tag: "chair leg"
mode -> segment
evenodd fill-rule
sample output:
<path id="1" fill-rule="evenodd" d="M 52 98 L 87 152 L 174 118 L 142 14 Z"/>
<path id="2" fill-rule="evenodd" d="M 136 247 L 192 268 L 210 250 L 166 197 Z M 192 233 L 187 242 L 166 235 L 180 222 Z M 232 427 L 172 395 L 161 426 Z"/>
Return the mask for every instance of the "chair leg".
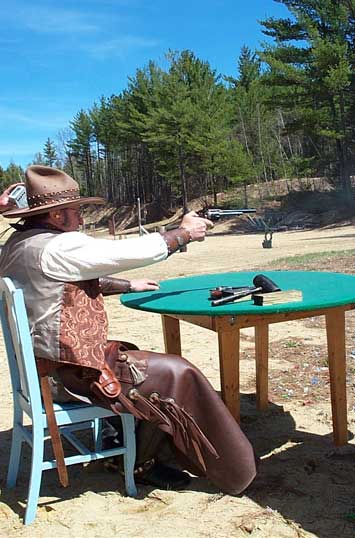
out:
<path id="1" fill-rule="evenodd" d="M 44 432 L 42 426 L 33 427 L 33 441 L 32 452 L 31 473 L 29 487 L 27 506 L 24 521 L 26 526 L 34 521 L 36 514 L 42 475 L 42 467 L 44 452 Z"/>
<path id="2" fill-rule="evenodd" d="M 95 451 L 97 451 L 98 452 L 102 450 L 102 435 L 103 419 L 95 418 L 94 421 L 94 425 L 92 431 L 93 431 L 94 443 Z"/>
<path id="3" fill-rule="evenodd" d="M 134 468 L 136 456 L 135 422 L 133 415 L 125 413 L 121 415 L 122 422 L 124 441 L 124 445 L 126 449 L 124 456 L 124 464 L 125 486 L 126 491 L 127 495 L 133 497 L 137 495 L 137 491 L 134 479 Z"/>
<path id="4" fill-rule="evenodd" d="M 23 440 L 21 430 L 21 426 L 17 425 L 14 425 L 13 429 L 10 455 L 6 486 L 9 488 L 15 487 L 17 479 L 19 469 L 22 444 Z"/>

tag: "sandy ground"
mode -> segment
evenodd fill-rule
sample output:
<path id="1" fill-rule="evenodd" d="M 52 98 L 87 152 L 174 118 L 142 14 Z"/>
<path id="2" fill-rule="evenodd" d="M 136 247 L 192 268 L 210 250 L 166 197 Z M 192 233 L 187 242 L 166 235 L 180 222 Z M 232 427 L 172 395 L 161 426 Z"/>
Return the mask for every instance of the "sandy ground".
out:
<path id="1" fill-rule="evenodd" d="M 330 538 L 355 536 L 355 443 L 352 439 L 344 449 L 335 449 L 332 443 L 332 430 L 327 369 L 325 365 L 326 347 L 323 319 L 312 319 L 271 326 L 270 365 L 270 407 L 266 413 L 256 412 L 254 399 L 255 373 L 253 350 L 253 332 L 247 329 L 242 332 L 241 384 L 242 392 L 242 426 L 261 460 L 258 477 L 243 495 L 238 498 L 222 494 L 204 479 L 193 479 L 190 488 L 182 492 L 164 491 L 141 486 L 137 499 L 125 498 L 122 480 L 114 473 L 107 472 L 101 463 L 69 468 L 71 486 L 64 490 L 58 486 L 56 476 L 52 471 L 45 473 L 36 521 L 29 528 L 22 525 L 26 496 L 30 452 L 26 449 L 23 470 L 17 488 L 11 492 L 4 488 L 11 436 L 12 404 L 4 348 L 0 341 L 0 359 L 3 374 L 0 381 L 1 400 L 0 463 L 1 476 L 0 537 L 93 537 L 112 536 L 129 538 L 222 537 L 261 537 L 280 538 L 313 537 Z M 222 235 L 223 228 L 219 227 L 203 243 L 189 245 L 187 253 L 177 254 L 161 264 L 138 271 L 131 271 L 126 277 L 148 276 L 159 280 L 192 274 L 266 268 L 274 260 L 301 254 L 350 249 L 355 247 L 355 226 L 348 225 L 328 229 L 274 234 L 272 249 L 262 249 L 262 235 Z M 133 341 L 141 348 L 163 351 L 163 341 L 159 316 L 127 309 L 115 297 L 107 298 L 111 337 Z M 220 385 L 216 334 L 182 322 L 182 341 L 183 355 L 201 368 L 218 391 Z M 355 370 L 354 316 L 349 312 L 347 328 L 347 347 L 349 370 L 349 431 L 354 431 L 355 412 L 352 374 Z M 334 258 L 328 270 L 345 270 L 344 265 Z M 347 257 L 347 271 L 352 271 L 353 259 Z M 280 261 L 279 266 L 286 269 L 288 262 Z M 327 269 L 322 261 L 319 269 Z"/>

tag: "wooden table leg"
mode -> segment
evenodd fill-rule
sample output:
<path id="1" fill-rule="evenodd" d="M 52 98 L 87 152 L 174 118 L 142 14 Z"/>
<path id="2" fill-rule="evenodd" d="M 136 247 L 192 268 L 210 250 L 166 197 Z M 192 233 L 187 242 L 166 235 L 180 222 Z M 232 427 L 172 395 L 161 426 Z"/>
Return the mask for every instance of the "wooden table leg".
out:
<path id="1" fill-rule="evenodd" d="M 166 353 L 181 355 L 181 348 L 180 327 L 179 320 L 166 315 L 161 315 L 162 323 L 164 340 L 165 348 Z"/>
<path id="2" fill-rule="evenodd" d="M 346 364 L 345 341 L 345 316 L 344 309 L 331 309 L 326 315 L 326 322 L 328 349 L 328 356 L 330 380 L 332 413 L 334 442 L 337 446 L 346 445 L 348 440 L 347 425 L 346 379 Z"/>
<path id="3" fill-rule="evenodd" d="M 256 369 L 256 398 L 257 408 L 262 411 L 267 409 L 268 405 L 268 353 L 269 335 L 268 324 L 261 323 L 255 326 L 255 347 Z"/>
<path id="4" fill-rule="evenodd" d="M 239 382 L 239 377 L 240 333 L 239 328 L 232 331 L 218 332 L 219 352 L 220 368 L 221 388 L 222 398 L 227 407 L 235 419 L 240 423 L 240 405 Z"/>

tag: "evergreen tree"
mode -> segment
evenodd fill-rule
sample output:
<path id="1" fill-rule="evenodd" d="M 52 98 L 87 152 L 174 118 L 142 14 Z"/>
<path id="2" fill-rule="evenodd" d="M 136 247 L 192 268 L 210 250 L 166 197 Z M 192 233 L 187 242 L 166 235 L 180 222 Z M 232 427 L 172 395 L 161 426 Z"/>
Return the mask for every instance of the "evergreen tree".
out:
<path id="1" fill-rule="evenodd" d="M 53 167 L 57 162 L 58 160 L 56 148 L 54 142 L 49 138 L 47 138 L 43 150 L 43 160 L 45 165 Z"/>
<path id="2" fill-rule="evenodd" d="M 354 132 L 353 128 L 355 107 L 355 0 L 274 0 L 283 4 L 290 10 L 292 17 L 279 19 L 269 18 L 262 22 L 265 34 L 274 38 L 275 44 L 271 46 L 265 46 L 261 57 L 269 67 L 264 80 L 274 88 L 274 104 L 293 111 L 286 125 L 288 132 L 303 133 L 305 157 L 316 162 L 320 171 L 336 178 L 346 195 L 351 189 L 350 175 L 354 174 Z"/>
<path id="3" fill-rule="evenodd" d="M 70 122 L 70 126 L 75 136 L 68 142 L 68 147 L 79 168 L 82 172 L 82 177 L 78 177 L 84 184 L 85 194 L 91 196 L 95 195 L 96 191 L 93 172 L 92 147 L 91 147 L 94 135 L 92 123 L 89 114 L 82 110 L 74 117 L 73 122 Z"/>
<path id="4" fill-rule="evenodd" d="M 224 101 L 223 89 L 218 83 L 218 78 L 208 63 L 200 60 L 189 50 L 181 53 L 169 53 L 168 58 L 170 65 L 168 72 L 162 74 L 159 80 L 155 81 L 154 90 L 149 97 L 147 112 L 143 119 L 143 139 L 148 145 L 154 157 L 155 165 L 161 176 L 166 177 L 177 194 L 181 194 L 184 210 L 186 210 L 189 196 L 202 188 L 196 182 L 197 178 L 211 172 L 211 155 L 226 134 L 224 130 L 226 119 L 222 113 Z"/>
<path id="5" fill-rule="evenodd" d="M 163 90 L 165 73 L 153 62 L 149 62 L 146 68 L 137 70 L 135 77 L 130 79 L 127 91 L 122 94 L 119 105 L 116 109 L 117 115 L 117 124 L 120 131 L 121 140 L 124 150 L 122 163 L 127 179 L 131 178 L 132 195 L 134 191 L 143 200 L 170 198 L 170 187 L 169 178 L 164 178 L 165 172 L 160 165 L 160 154 L 164 149 L 159 150 L 149 139 L 149 118 L 152 111 L 159 107 Z"/>
<path id="6" fill-rule="evenodd" d="M 243 46 L 238 61 L 238 76 L 234 78 L 230 77 L 226 79 L 230 84 L 230 93 L 233 111 L 232 113 L 234 133 L 236 138 L 244 148 L 248 158 L 249 166 L 249 175 L 243 179 L 253 182 L 260 179 L 266 182 L 269 190 L 272 186 L 272 180 L 282 176 L 286 177 L 292 173 L 292 166 L 290 162 L 290 139 L 283 132 L 284 113 L 279 105 L 276 109 L 273 105 L 274 98 L 272 87 L 266 87 L 263 83 L 263 79 L 260 59 L 255 52 L 245 46 Z"/>
<path id="7" fill-rule="evenodd" d="M 23 182 L 24 172 L 21 166 L 17 165 L 14 163 L 10 163 L 6 170 L 5 170 L 3 175 L 4 181 L 4 185 L 7 186 L 13 183 Z"/>

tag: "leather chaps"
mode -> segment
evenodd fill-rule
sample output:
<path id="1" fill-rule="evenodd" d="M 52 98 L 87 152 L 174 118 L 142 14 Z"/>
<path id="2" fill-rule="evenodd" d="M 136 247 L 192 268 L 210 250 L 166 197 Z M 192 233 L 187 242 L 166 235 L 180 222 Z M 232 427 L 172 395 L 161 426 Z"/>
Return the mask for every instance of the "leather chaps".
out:
<path id="1" fill-rule="evenodd" d="M 93 390 L 92 370 L 79 367 L 64 367 L 57 370 L 58 376 L 71 393 L 87 397 L 95 404 L 110 408 L 118 414 L 123 411 L 130 412 L 140 419 L 149 421 L 171 436 L 177 452 L 177 459 L 181 461 L 186 469 L 198 476 L 205 476 L 216 486 L 223 491 L 232 494 L 240 494 L 250 483 L 256 475 L 255 459 L 253 449 L 243 432 L 207 379 L 197 368 L 180 356 L 163 354 L 138 350 L 131 344 L 112 341 L 107 345 L 106 362 L 121 384 L 121 395 L 116 399 L 106 398 Z"/>

